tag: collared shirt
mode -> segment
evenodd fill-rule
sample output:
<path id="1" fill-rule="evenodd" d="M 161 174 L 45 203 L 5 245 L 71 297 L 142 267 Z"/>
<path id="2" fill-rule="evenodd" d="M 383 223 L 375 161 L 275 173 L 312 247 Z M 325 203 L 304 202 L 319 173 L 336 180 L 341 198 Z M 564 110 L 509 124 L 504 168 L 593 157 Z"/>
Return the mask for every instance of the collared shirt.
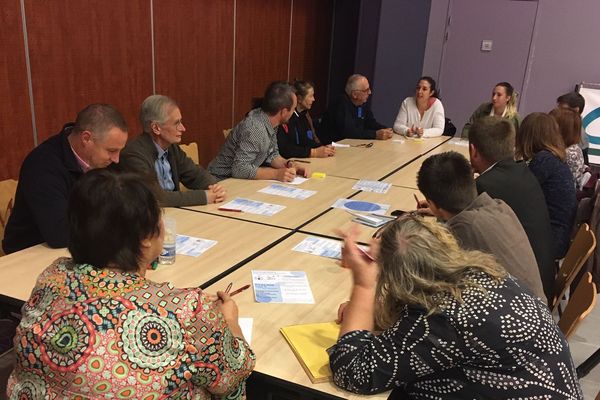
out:
<path id="1" fill-rule="evenodd" d="M 160 185 L 164 190 L 173 191 L 175 187 L 172 177 L 171 166 L 168 160 L 168 151 L 163 149 L 157 144 L 153 142 L 158 152 L 158 156 L 155 162 L 155 168 L 157 175 L 158 181 Z"/>
<path id="2" fill-rule="evenodd" d="M 219 180 L 231 177 L 242 179 L 254 179 L 257 173 L 258 168 L 262 166 L 269 166 L 274 159 L 280 156 L 277 143 L 276 132 L 267 115 L 260 109 L 253 109 L 247 117 L 232 129 L 216 158 L 211 161 L 208 168 L 209 172 Z"/>
<path id="3" fill-rule="evenodd" d="M 498 162 L 496 162 L 494 163 L 488 167 L 485 171 L 482 172 L 478 175 L 480 176 L 491 170 Z"/>
<path id="4" fill-rule="evenodd" d="M 79 165 L 84 173 L 89 171 L 91 168 L 91 166 L 80 157 L 69 142 L 69 145 Z"/>

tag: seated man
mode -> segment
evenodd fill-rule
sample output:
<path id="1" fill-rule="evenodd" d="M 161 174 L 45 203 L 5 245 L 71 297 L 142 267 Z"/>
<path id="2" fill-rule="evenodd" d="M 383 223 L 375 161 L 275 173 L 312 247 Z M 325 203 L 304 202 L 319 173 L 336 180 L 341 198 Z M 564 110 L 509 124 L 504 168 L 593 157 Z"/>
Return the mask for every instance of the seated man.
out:
<path id="1" fill-rule="evenodd" d="M 217 180 L 202 167 L 194 163 L 177 144 L 181 142 L 183 132 L 186 130 L 182 122 L 182 116 L 178 105 L 170 97 L 159 95 L 152 95 L 145 99 L 140 109 L 140 119 L 143 129 L 143 133 L 127 144 L 122 154 L 122 165 L 124 169 L 134 171 L 147 176 L 158 182 L 163 191 L 160 199 L 161 205 L 167 207 L 190 206 L 221 202 L 225 199 L 225 191 L 220 185 L 216 184 Z M 179 190 L 180 181 L 189 190 L 184 192 Z"/>
<path id="2" fill-rule="evenodd" d="M 324 114 L 318 130 L 319 136 L 323 143 L 327 144 L 333 141 L 338 141 L 346 138 L 353 139 L 374 139 L 383 140 L 390 139 L 393 135 L 393 130 L 377 122 L 367 101 L 371 93 L 369 82 L 366 77 L 355 73 L 348 78 L 345 88 L 345 94 L 341 95 L 330 105 Z"/>
<path id="3" fill-rule="evenodd" d="M 424 161 L 418 173 L 417 184 L 420 191 L 425 195 L 427 204 L 433 215 L 446 222 L 449 229 L 456 237 L 460 245 L 466 250 L 479 250 L 494 255 L 499 263 L 510 273 L 526 285 L 532 292 L 542 300 L 546 299 L 542 285 L 535 257 L 525 233 L 517 217 L 508 205 L 501 200 L 495 200 L 485 193 L 478 195 L 471 167 L 465 157 L 455 152 L 447 152 L 432 156 Z"/>
<path id="4" fill-rule="evenodd" d="M 538 181 L 524 162 L 514 162 L 515 133 L 513 124 L 504 119 L 492 117 L 484 117 L 473 124 L 470 130 L 469 139 L 470 162 L 475 172 L 480 174 L 476 180 L 476 184 L 478 193 L 486 192 L 492 198 L 502 200 L 509 205 L 520 221 L 535 255 L 540 275 L 546 296 L 550 299 L 554 288 L 555 272 L 554 252 L 552 246 L 552 233 L 548 211 L 543 193 Z"/>
<path id="5" fill-rule="evenodd" d="M 78 113 L 75 123 L 67 123 L 60 133 L 51 137 L 32 150 L 25 159 L 21 167 L 13 210 L 7 224 L 2 245 L 6 255 L 43 242 L 54 248 L 66 247 L 68 243 L 67 210 L 68 199 L 74 184 L 79 177 L 90 169 L 106 167 L 110 164 L 119 162 L 119 153 L 125 146 L 128 137 L 126 122 L 120 113 L 109 104 L 91 104 Z"/>
<path id="6" fill-rule="evenodd" d="M 293 87 L 289 83 L 277 81 L 270 84 L 267 88 L 260 107 L 252 110 L 241 122 L 232 129 L 216 158 L 211 161 L 208 168 L 211 173 L 219 179 L 225 179 L 230 177 L 242 179 L 260 179 L 278 180 L 284 182 L 292 181 L 297 173 L 307 177 L 307 172 L 305 168 L 281 157 L 279 153 L 276 134 L 278 126 L 288 121 L 295 109 L 297 100 Z"/>

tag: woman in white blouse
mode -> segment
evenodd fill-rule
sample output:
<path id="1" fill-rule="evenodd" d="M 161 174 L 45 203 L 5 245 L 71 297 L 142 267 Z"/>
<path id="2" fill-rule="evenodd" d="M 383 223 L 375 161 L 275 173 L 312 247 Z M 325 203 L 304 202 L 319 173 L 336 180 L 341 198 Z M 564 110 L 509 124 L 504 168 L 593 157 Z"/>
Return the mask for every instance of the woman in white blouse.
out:
<path id="1" fill-rule="evenodd" d="M 444 109 L 442 103 L 437 97 L 436 81 L 428 75 L 420 78 L 416 87 L 415 96 L 406 98 L 402 103 L 393 127 L 394 132 L 408 136 L 429 137 L 435 137 L 443 135 L 445 120 Z"/>

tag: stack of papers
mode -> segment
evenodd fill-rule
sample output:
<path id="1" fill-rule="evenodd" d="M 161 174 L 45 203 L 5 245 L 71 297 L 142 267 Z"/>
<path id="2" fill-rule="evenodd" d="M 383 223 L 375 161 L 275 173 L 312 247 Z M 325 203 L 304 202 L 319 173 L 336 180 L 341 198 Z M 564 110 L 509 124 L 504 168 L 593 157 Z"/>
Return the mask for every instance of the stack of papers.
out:
<path id="1" fill-rule="evenodd" d="M 372 214 L 362 214 L 346 210 L 346 211 L 354 217 L 352 221 L 371 227 L 377 228 L 382 226 L 391 221 L 395 220 L 395 217 L 391 216 Z"/>

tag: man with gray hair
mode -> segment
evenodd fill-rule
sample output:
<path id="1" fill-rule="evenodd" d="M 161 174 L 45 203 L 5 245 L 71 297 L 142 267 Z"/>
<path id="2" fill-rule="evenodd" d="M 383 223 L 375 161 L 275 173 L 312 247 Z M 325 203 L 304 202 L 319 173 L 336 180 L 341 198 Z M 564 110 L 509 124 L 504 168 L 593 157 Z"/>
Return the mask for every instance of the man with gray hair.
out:
<path id="1" fill-rule="evenodd" d="M 294 112 L 297 102 L 293 86 L 286 82 L 277 81 L 270 84 L 267 88 L 260 107 L 250 111 L 246 117 L 232 129 L 216 158 L 209 165 L 209 171 L 219 179 L 225 179 L 230 177 L 244 179 L 264 179 L 290 182 L 299 174 L 306 177 L 308 172 L 303 166 L 297 165 L 291 160 L 287 160 L 279 155 L 276 133 L 279 125 L 287 122 Z"/>
<path id="2" fill-rule="evenodd" d="M 338 141 L 346 138 L 357 139 L 372 139 L 385 140 L 390 139 L 393 135 L 393 130 L 377 122 L 371 110 L 370 106 L 366 104 L 371 92 L 369 81 L 365 76 L 358 74 L 353 74 L 348 79 L 345 88 L 345 94 L 340 96 L 335 102 L 331 104 L 323 116 L 319 131 L 318 129 L 319 136 L 326 144 L 334 141 Z"/>
<path id="3" fill-rule="evenodd" d="M 106 167 L 112 163 L 119 163 L 119 152 L 125 147 L 128 135 L 126 122 L 120 113 L 109 104 L 92 104 L 80 111 L 77 116 L 76 121 L 65 124 L 60 133 L 51 137 L 32 150 L 25 159 L 21 167 L 13 211 L 8 220 L 2 245 L 5 253 L 12 253 L 43 242 L 54 248 L 66 247 L 68 243 L 67 204 L 73 185 L 86 172 L 92 169 Z"/>
<path id="4" fill-rule="evenodd" d="M 124 170 L 130 170 L 146 176 L 157 182 L 162 189 L 162 194 L 159 198 L 162 205 L 166 207 L 172 207 L 202 205 L 224 201 L 226 194 L 224 188 L 217 184 L 217 180 L 202 167 L 194 163 L 179 146 L 182 136 L 186 129 L 182 122 L 181 112 L 176 102 L 167 96 L 159 95 L 151 95 L 145 99 L 141 106 L 140 113 L 140 119 L 143 129 L 143 133 L 127 144 L 122 156 L 122 162 Z M 180 191 L 179 183 L 182 183 L 189 191 Z"/>

